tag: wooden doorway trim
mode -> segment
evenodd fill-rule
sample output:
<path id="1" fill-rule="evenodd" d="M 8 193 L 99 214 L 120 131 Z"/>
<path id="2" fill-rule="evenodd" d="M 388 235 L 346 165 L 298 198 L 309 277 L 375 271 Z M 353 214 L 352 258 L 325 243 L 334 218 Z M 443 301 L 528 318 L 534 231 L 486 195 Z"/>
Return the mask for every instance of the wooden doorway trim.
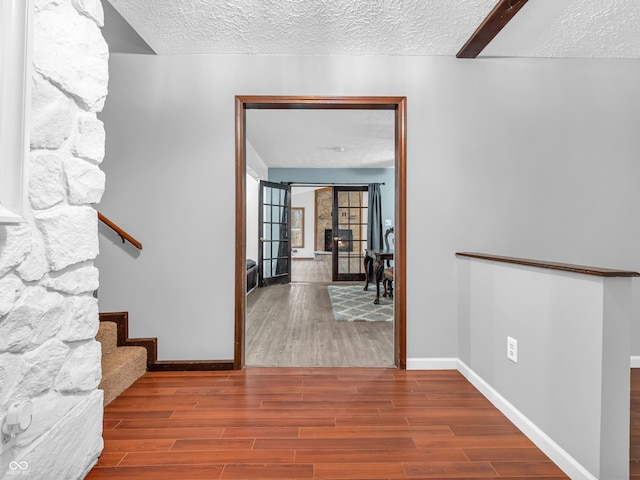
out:
<path id="1" fill-rule="evenodd" d="M 395 122 L 395 202 L 394 315 L 394 357 L 397 368 L 406 369 L 406 243 L 405 239 L 406 227 L 406 97 L 352 97 L 258 96 L 235 96 L 236 181 L 236 221 L 235 238 L 236 242 L 235 263 L 235 325 L 234 348 L 234 369 L 244 368 L 245 353 L 246 273 L 246 109 L 357 109 L 392 110 L 396 111 Z"/>

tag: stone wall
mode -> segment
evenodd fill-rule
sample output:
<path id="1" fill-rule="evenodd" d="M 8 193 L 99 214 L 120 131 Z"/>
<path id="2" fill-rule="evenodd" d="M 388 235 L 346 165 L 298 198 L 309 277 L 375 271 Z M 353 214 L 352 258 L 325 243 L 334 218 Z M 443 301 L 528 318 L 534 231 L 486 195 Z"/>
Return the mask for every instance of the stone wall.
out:
<path id="1" fill-rule="evenodd" d="M 101 349 L 95 338 L 98 327 L 98 305 L 92 293 L 98 286 L 98 272 L 92 263 L 98 252 L 97 217 L 92 204 L 99 202 L 104 189 L 104 175 L 99 167 L 104 155 L 105 135 L 103 125 L 95 116 L 103 107 L 107 91 L 108 69 L 108 49 L 100 31 L 103 21 L 101 0 L 34 0 L 31 147 L 29 162 L 29 199 L 31 207 L 27 222 L 17 226 L 0 226 L 0 422 L 4 422 L 10 403 L 30 399 L 33 403 L 33 422 L 29 429 L 18 437 L 16 446 L 0 455 L 0 478 L 25 477 L 32 479 L 81 479 L 95 462 L 102 449 L 102 391 L 97 390 L 101 375 L 100 361 Z M 25 470 L 15 470 L 17 461 Z"/>
<path id="2" fill-rule="evenodd" d="M 318 251 L 325 251 L 325 230 L 332 228 L 333 193 L 333 191 L 331 187 L 315 191 L 316 199 L 316 245 L 315 249 Z"/>

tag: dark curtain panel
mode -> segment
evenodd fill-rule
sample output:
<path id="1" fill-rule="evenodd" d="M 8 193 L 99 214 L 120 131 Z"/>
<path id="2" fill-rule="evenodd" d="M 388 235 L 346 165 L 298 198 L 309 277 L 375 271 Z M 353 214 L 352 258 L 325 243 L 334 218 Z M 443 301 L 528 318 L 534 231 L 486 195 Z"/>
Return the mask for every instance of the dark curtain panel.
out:
<path id="1" fill-rule="evenodd" d="M 286 190 L 280 190 L 281 193 L 284 193 L 284 201 L 280 203 L 283 209 L 280 221 L 280 228 L 277 265 L 275 275 L 286 274 L 289 270 L 288 262 L 289 240 L 288 236 L 289 232 L 288 205 L 288 198 L 289 192 Z"/>
<path id="2" fill-rule="evenodd" d="M 368 185 L 368 226 L 367 231 L 368 245 L 368 249 L 383 249 L 383 235 L 382 212 L 381 185 L 377 183 L 373 183 Z"/>

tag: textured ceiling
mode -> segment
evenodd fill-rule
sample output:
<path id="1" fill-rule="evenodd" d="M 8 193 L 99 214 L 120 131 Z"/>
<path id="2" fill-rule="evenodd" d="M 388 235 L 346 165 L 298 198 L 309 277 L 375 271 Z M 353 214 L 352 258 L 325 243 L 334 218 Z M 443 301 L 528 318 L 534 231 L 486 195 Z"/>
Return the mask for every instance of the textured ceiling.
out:
<path id="1" fill-rule="evenodd" d="M 269 168 L 389 168 L 395 165 L 395 130 L 394 125 L 395 111 L 387 110 L 277 110 L 249 109 L 246 113 L 246 136 L 248 141 Z"/>
<path id="2" fill-rule="evenodd" d="M 455 55 L 468 38 L 497 2 L 493 0 L 233 0 L 222 1 L 201 0 L 108 0 L 158 54 L 241 54 L 360 55 Z M 640 58 L 640 0 L 530 0 L 485 51 L 484 55 L 511 56 Z"/>
<path id="3" fill-rule="evenodd" d="M 365 1 L 343 0 L 232 0 L 228 1 L 188 0 L 179 1 L 171 0 L 111 0 L 112 4 L 158 54 L 210 53 L 215 54 L 353 54 L 408 55 L 454 53 L 491 8 L 493 0 L 474 0 L 465 2 L 446 0 L 369 0 Z"/>
<path id="4" fill-rule="evenodd" d="M 546 57 L 591 58 L 640 58 L 640 0 L 530 0 L 525 6 L 482 53 L 487 56 Z"/>

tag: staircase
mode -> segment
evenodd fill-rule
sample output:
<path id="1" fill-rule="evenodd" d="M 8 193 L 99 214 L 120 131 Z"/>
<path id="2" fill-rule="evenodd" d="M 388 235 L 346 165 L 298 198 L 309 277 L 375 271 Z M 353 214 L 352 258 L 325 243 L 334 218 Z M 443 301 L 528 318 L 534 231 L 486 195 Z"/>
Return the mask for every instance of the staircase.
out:
<path id="1" fill-rule="evenodd" d="M 96 339 L 102 344 L 102 379 L 99 388 L 104 390 L 104 407 L 108 404 L 132 384 L 147 371 L 147 349 L 141 346 L 118 346 L 118 324 L 111 321 L 101 321 Z"/>

